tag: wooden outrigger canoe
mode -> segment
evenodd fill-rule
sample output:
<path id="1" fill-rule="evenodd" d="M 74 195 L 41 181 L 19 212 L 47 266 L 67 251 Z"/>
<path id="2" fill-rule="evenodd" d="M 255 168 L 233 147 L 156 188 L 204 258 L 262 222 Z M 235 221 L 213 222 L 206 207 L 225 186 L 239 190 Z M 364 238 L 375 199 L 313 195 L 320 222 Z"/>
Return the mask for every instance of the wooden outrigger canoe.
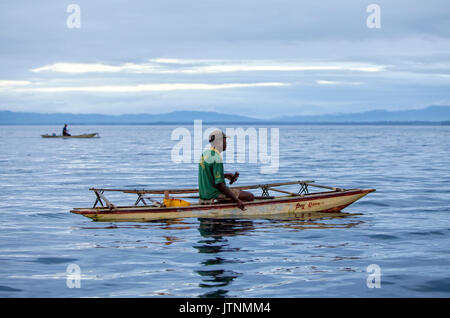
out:
<path id="1" fill-rule="evenodd" d="M 294 181 L 290 182 L 234 187 L 230 187 L 243 190 L 262 189 L 262 195 L 257 197 L 251 202 L 245 202 L 246 211 L 239 209 L 234 202 L 224 201 L 206 205 L 195 202 L 187 206 L 166 207 L 163 203 L 156 200 L 154 195 L 169 194 L 174 195 L 198 193 L 198 189 L 144 190 L 103 189 L 91 188 L 96 196 L 96 200 L 92 208 L 74 208 L 70 212 L 88 217 L 96 221 L 148 221 L 162 219 L 185 218 L 193 217 L 200 218 L 219 218 L 238 217 L 242 218 L 269 217 L 279 215 L 285 215 L 303 218 L 331 217 L 349 215 L 341 212 L 341 210 L 376 189 L 343 189 L 315 184 L 314 181 Z M 116 206 L 106 198 L 105 192 L 119 192 L 138 195 L 135 205 L 125 206 Z M 275 188 L 283 185 L 300 185 L 300 190 L 296 193 Z M 315 187 L 325 189 L 326 191 L 309 193 L 309 187 Z M 198 199 L 198 196 L 173 196 L 171 198 Z M 283 193 L 283 196 L 270 196 L 269 191 Z M 97 208 L 97 204 L 102 205 Z"/>
<path id="2" fill-rule="evenodd" d="M 73 135 L 69 136 L 57 135 L 52 135 L 44 134 L 46 135 L 41 135 L 42 138 L 61 138 L 65 139 L 72 138 L 88 138 L 99 137 L 99 134 L 97 133 L 88 133 L 90 134 Z"/>

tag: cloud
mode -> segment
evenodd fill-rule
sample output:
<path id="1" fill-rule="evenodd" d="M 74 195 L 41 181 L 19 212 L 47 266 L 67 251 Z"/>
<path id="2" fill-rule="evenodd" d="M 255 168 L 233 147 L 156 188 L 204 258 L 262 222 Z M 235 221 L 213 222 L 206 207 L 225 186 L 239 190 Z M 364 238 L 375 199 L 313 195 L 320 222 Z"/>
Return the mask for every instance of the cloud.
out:
<path id="1" fill-rule="evenodd" d="M 373 65 L 373 66 L 358 65 L 344 64 L 346 63 L 329 64 L 325 63 L 319 64 L 279 64 L 275 63 L 267 64 L 247 63 L 249 64 L 226 64 L 212 65 L 185 70 L 182 72 L 195 74 L 208 73 L 237 72 L 275 72 L 293 72 L 316 71 L 350 71 L 373 72 L 382 71 L 385 67 L 380 65 L 380 66 Z"/>
<path id="2" fill-rule="evenodd" d="M 150 63 L 126 63 L 119 65 L 114 65 L 94 63 L 56 63 L 32 69 L 30 70 L 35 73 L 46 72 L 67 73 L 72 74 L 95 73 L 139 73 L 162 74 L 202 74 L 219 73 L 242 72 L 293 72 L 316 71 L 346 71 L 369 72 L 376 72 L 383 71 L 386 67 L 383 65 L 377 65 L 365 63 L 334 62 L 336 63 L 322 62 L 311 63 L 305 62 L 287 62 L 272 60 L 267 61 L 251 60 L 236 61 L 234 60 L 218 60 L 214 61 L 208 60 L 159 59 L 152 59 Z M 177 67 L 172 67 L 174 63 Z"/>
<path id="3" fill-rule="evenodd" d="M 52 93 L 82 92 L 87 93 L 128 93 L 151 92 L 161 92 L 185 90 L 212 90 L 238 88 L 261 87 L 271 87 L 288 86 L 288 83 L 272 82 L 264 82 L 260 83 L 232 83 L 220 84 L 190 83 L 158 84 L 147 84 L 125 85 L 113 85 L 91 86 L 73 86 L 51 87 L 38 87 L 18 88 L 13 91 L 17 92 L 29 92 Z"/>
<path id="4" fill-rule="evenodd" d="M 320 80 L 316 80 L 316 83 L 320 85 L 359 85 L 364 84 L 361 82 L 356 82 L 338 81 Z"/>
<path id="5" fill-rule="evenodd" d="M 154 59 L 150 59 L 149 61 L 156 63 L 163 64 L 193 64 L 198 63 L 198 60 L 181 59 L 169 58 L 158 58 Z M 205 62 L 205 61 L 206 60 L 202 61 Z"/>
<path id="6" fill-rule="evenodd" d="M 3 88 L 11 87 L 22 86 L 31 84 L 31 82 L 30 81 L 22 80 L 0 80 L 0 89 Z"/>
<path id="7" fill-rule="evenodd" d="M 106 73 L 129 72 L 156 72 L 151 65 L 139 64 L 131 63 L 127 63 L 120 65 L 111 65 L 95 63 L 55 63 L 53 64 L 44 66 L 32 69 L 31 71 L 37 73 L 49 71 L 53 72 L 74 74 L 93 73 Z"/>

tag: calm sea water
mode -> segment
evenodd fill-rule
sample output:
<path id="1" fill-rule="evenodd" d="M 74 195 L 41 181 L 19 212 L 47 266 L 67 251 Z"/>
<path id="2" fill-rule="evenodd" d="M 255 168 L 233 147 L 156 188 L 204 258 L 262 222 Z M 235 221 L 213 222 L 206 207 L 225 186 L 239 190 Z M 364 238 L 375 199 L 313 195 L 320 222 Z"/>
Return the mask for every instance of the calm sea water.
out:
<path id="1" fill-rule="evenodd" d="M 293 218 L 273 219 L 232 219 L 220 220 L 191 218 L 143 223 L 100 223 L 68 212 L 71 208 L 92 206 L 94 198 L 88 187 L 142 188 L 187 187 L 196 186 L 197 164 L 174 164 L 169 154 L 176 141 L 170 140 L 174 126 L 71 126 L 71 133 L 100 132 L 101 139 L 63 140 L 41 139 L 40 133 L 60 133 L 61 126 L 0 126 L 0 297 L 326 297 L 450 297 L 450 126 L 280 126 L 280 169 L 275 175 L 260 174 L 260 164 L 226 164 L 226 171 L 240 171 L 239 184 L 306 179 L 339 187 L 377 188 L 374 192 L 344 210 L 358 215 L 338 219 L 302 220 Z M 367 266 L 377 264 L 381 270 L 380 288 L 367 288 Z M 71 263 L 78 266 L 81 274 L 80 288 L 68 288 L 68 267 Z"/>

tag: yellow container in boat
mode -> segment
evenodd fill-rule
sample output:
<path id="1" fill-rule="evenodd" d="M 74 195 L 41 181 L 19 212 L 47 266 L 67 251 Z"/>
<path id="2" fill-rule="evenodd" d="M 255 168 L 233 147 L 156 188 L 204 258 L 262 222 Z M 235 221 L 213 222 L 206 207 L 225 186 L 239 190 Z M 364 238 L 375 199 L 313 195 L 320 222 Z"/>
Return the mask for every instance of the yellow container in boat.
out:
<path id="1" fill-rule="evenodd" d="M 163 202 L 166 207 L 175 207 L 190 206 L 190 202 L 184 200 L 176 199 L 164 199 Z"/>

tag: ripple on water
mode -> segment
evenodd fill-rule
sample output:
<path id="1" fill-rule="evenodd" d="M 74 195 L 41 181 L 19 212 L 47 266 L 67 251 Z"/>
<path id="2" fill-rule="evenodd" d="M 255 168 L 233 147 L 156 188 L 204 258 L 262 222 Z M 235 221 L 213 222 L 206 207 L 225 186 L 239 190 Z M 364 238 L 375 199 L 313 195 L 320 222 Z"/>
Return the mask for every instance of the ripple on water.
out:
<path id="1" fill-rule="evenodd" d="M 446 294 L 450 292 L 450 278 L 442 278 L 444 279 L 430 280 L 426 281 L 418 285 L 414 286 L 406 287 L 408 289 L 416 291 L 425 292 L 436 292 L 444 294 Z"/>
<path id="2" fill-rule="evenodd" d="M 67 258 L 49 257 L 42 257 L 34 260 L 32 261 L 37 263 L 49 265 L 56 264 L 68 263 L 77 261 L 77 259 L 73 258 Z"/>
<path id="3" fill-rule="evenodd" d="M 23 289 L 12 288 L 12 287 L 0 285 L 0 291 L 7 292 L 21 292 L 22 290 Z"/>
<path id="4" fill-rule="evenodd" d="M 398 237 L 393 235 L 385 234 L 376 234 L 372 235 L 368 235 L 366 236 L 374 239 L 389 240 L 393 240 L 398 239 Z"/>

